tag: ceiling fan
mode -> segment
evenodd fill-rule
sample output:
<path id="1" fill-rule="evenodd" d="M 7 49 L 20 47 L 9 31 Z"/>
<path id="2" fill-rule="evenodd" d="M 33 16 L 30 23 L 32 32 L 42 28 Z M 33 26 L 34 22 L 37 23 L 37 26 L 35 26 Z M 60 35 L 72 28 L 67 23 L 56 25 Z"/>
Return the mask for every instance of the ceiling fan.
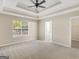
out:
<path id="1" fill-rule="evenodd" d="M 27 6 L 30 7 L 34 7 L 39 8 L 37 7 L 45 8 L 45 6 L 40 6 L 47 1 L 44 0 L 40 2 L 38 1 L 40 0 L 36 0 L 34 3 L 34 0 L 31 0 L 31 2 L 35 5 L 31 6 Z"/>

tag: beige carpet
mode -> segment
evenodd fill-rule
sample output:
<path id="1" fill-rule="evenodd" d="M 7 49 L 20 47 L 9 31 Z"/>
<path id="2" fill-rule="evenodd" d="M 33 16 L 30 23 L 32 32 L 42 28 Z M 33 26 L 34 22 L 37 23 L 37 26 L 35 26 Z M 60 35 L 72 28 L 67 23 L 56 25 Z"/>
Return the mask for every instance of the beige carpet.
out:
<path id="1" fill-rule="evenodd" d="M 79 48 L 79 41 L 73 40 L 72 41 L 72 47 L 75 48 Z"/>
<path id="2" fill-rule="evenodd" d="M 36 41 L 31 41 L 27 43 L 24 43 L 20 44 L 7 47 L 1 48 L 0 49 L 0 56 L 9 56 L 9 59 L 79 59 L 79 49 L 71 48 L 67 48 L 57 45 L 52 44 L 54 43 L 48 43 Z"/>

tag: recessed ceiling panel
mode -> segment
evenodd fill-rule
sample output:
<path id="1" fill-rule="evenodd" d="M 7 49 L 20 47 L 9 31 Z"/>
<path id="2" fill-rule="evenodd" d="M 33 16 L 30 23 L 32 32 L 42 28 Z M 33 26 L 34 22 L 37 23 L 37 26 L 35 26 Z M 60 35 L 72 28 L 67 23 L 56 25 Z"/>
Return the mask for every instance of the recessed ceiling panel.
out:
<path id="1" fill-rule="evenodd" d="M 3 6 L 2 7 L 3 3 L 3 0 L 0 0 L 0 6 L 0 10 L 3 10 L 1 9 Z"/>
<path id="2" fill-rule="evenodd" d="M 29 7 L 25 4 L 20 2 L 15 6 L 22 9 L 31 11 L 35 12 L 35 8 L 29 9 L 31 8 L 27 8 Z"/>
<path id="3" fill-rule="evenodd" d="M 22 9 L 31 11 L 37 13 L 47 9 L 55 6 L 61 3 L 59 0 L 46 0 L 44 1 L 47 1 L 39 6 L 44 6 L 45 8 L 38 7 L 38 8 L 35 7 L 35 3 L 34 5 L 35 2 L 36 0 L 28 0 L 27 1 L 25 0 L 21 1 L 19 1 L 16 6 L 17 7 Z M 44 0 L 42 0 L 38 0 L 38 4 L 39 3 Z M 29 6 L 33 6 L 34 7 L 29 7 Z M 33 1 L 34 1 L 34 2 L 34 3 L 32 2 Z"/>
<path id="4" fill-rule="evenodd" d="M 5 2 L 5 7 L 11 7 L 11 8 L 16 6 L 16 5 L 18 1 L 19 0 L 4 0 Z"/>
<path id="5" fill-rule="evenodd" d="M 0 1 L 0 5 L 2 5 L 3 1 L 1 0 Z"/>

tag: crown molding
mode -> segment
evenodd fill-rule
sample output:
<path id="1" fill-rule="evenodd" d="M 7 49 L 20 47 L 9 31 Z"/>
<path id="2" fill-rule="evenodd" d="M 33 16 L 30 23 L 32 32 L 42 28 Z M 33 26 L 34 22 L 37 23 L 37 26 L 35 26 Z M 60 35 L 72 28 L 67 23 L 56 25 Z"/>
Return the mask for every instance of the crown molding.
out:
<path id="1" fill-rule="evenodd" d="M 43 19 L 50 18 L 54 16 L 56 16 L 64 14 L 75 11 L 79 10 L 79 5 L 76 7 L 71 8 L 61 11 L 60 11 L 56 13 L 43 17 L 39 17 L 39 19 Z"/>
<path id="2" fill-rule="evenodd" d="M 9 15 L 17 17 L 19 17 L 32 20 L 36 20 L 38 19 L 33 17 L 21 15 L 13 13 L 6 12 L 2 11 L 0 11 L 1 14 Z"/>

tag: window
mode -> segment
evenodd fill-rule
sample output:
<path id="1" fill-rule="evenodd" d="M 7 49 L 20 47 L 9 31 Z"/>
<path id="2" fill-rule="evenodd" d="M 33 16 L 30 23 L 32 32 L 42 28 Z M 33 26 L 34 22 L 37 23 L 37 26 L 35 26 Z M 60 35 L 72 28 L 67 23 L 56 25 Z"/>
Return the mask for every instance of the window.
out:
<path id="1" fill-rule="evenodd" d="M 13 28 L 12 33 L 13 31 L 13 37 L 22 36 L 26 36 L 28 33 L 28 22 L 23 20 L 13 20 L 12 25 L 13 23 Z"/>

